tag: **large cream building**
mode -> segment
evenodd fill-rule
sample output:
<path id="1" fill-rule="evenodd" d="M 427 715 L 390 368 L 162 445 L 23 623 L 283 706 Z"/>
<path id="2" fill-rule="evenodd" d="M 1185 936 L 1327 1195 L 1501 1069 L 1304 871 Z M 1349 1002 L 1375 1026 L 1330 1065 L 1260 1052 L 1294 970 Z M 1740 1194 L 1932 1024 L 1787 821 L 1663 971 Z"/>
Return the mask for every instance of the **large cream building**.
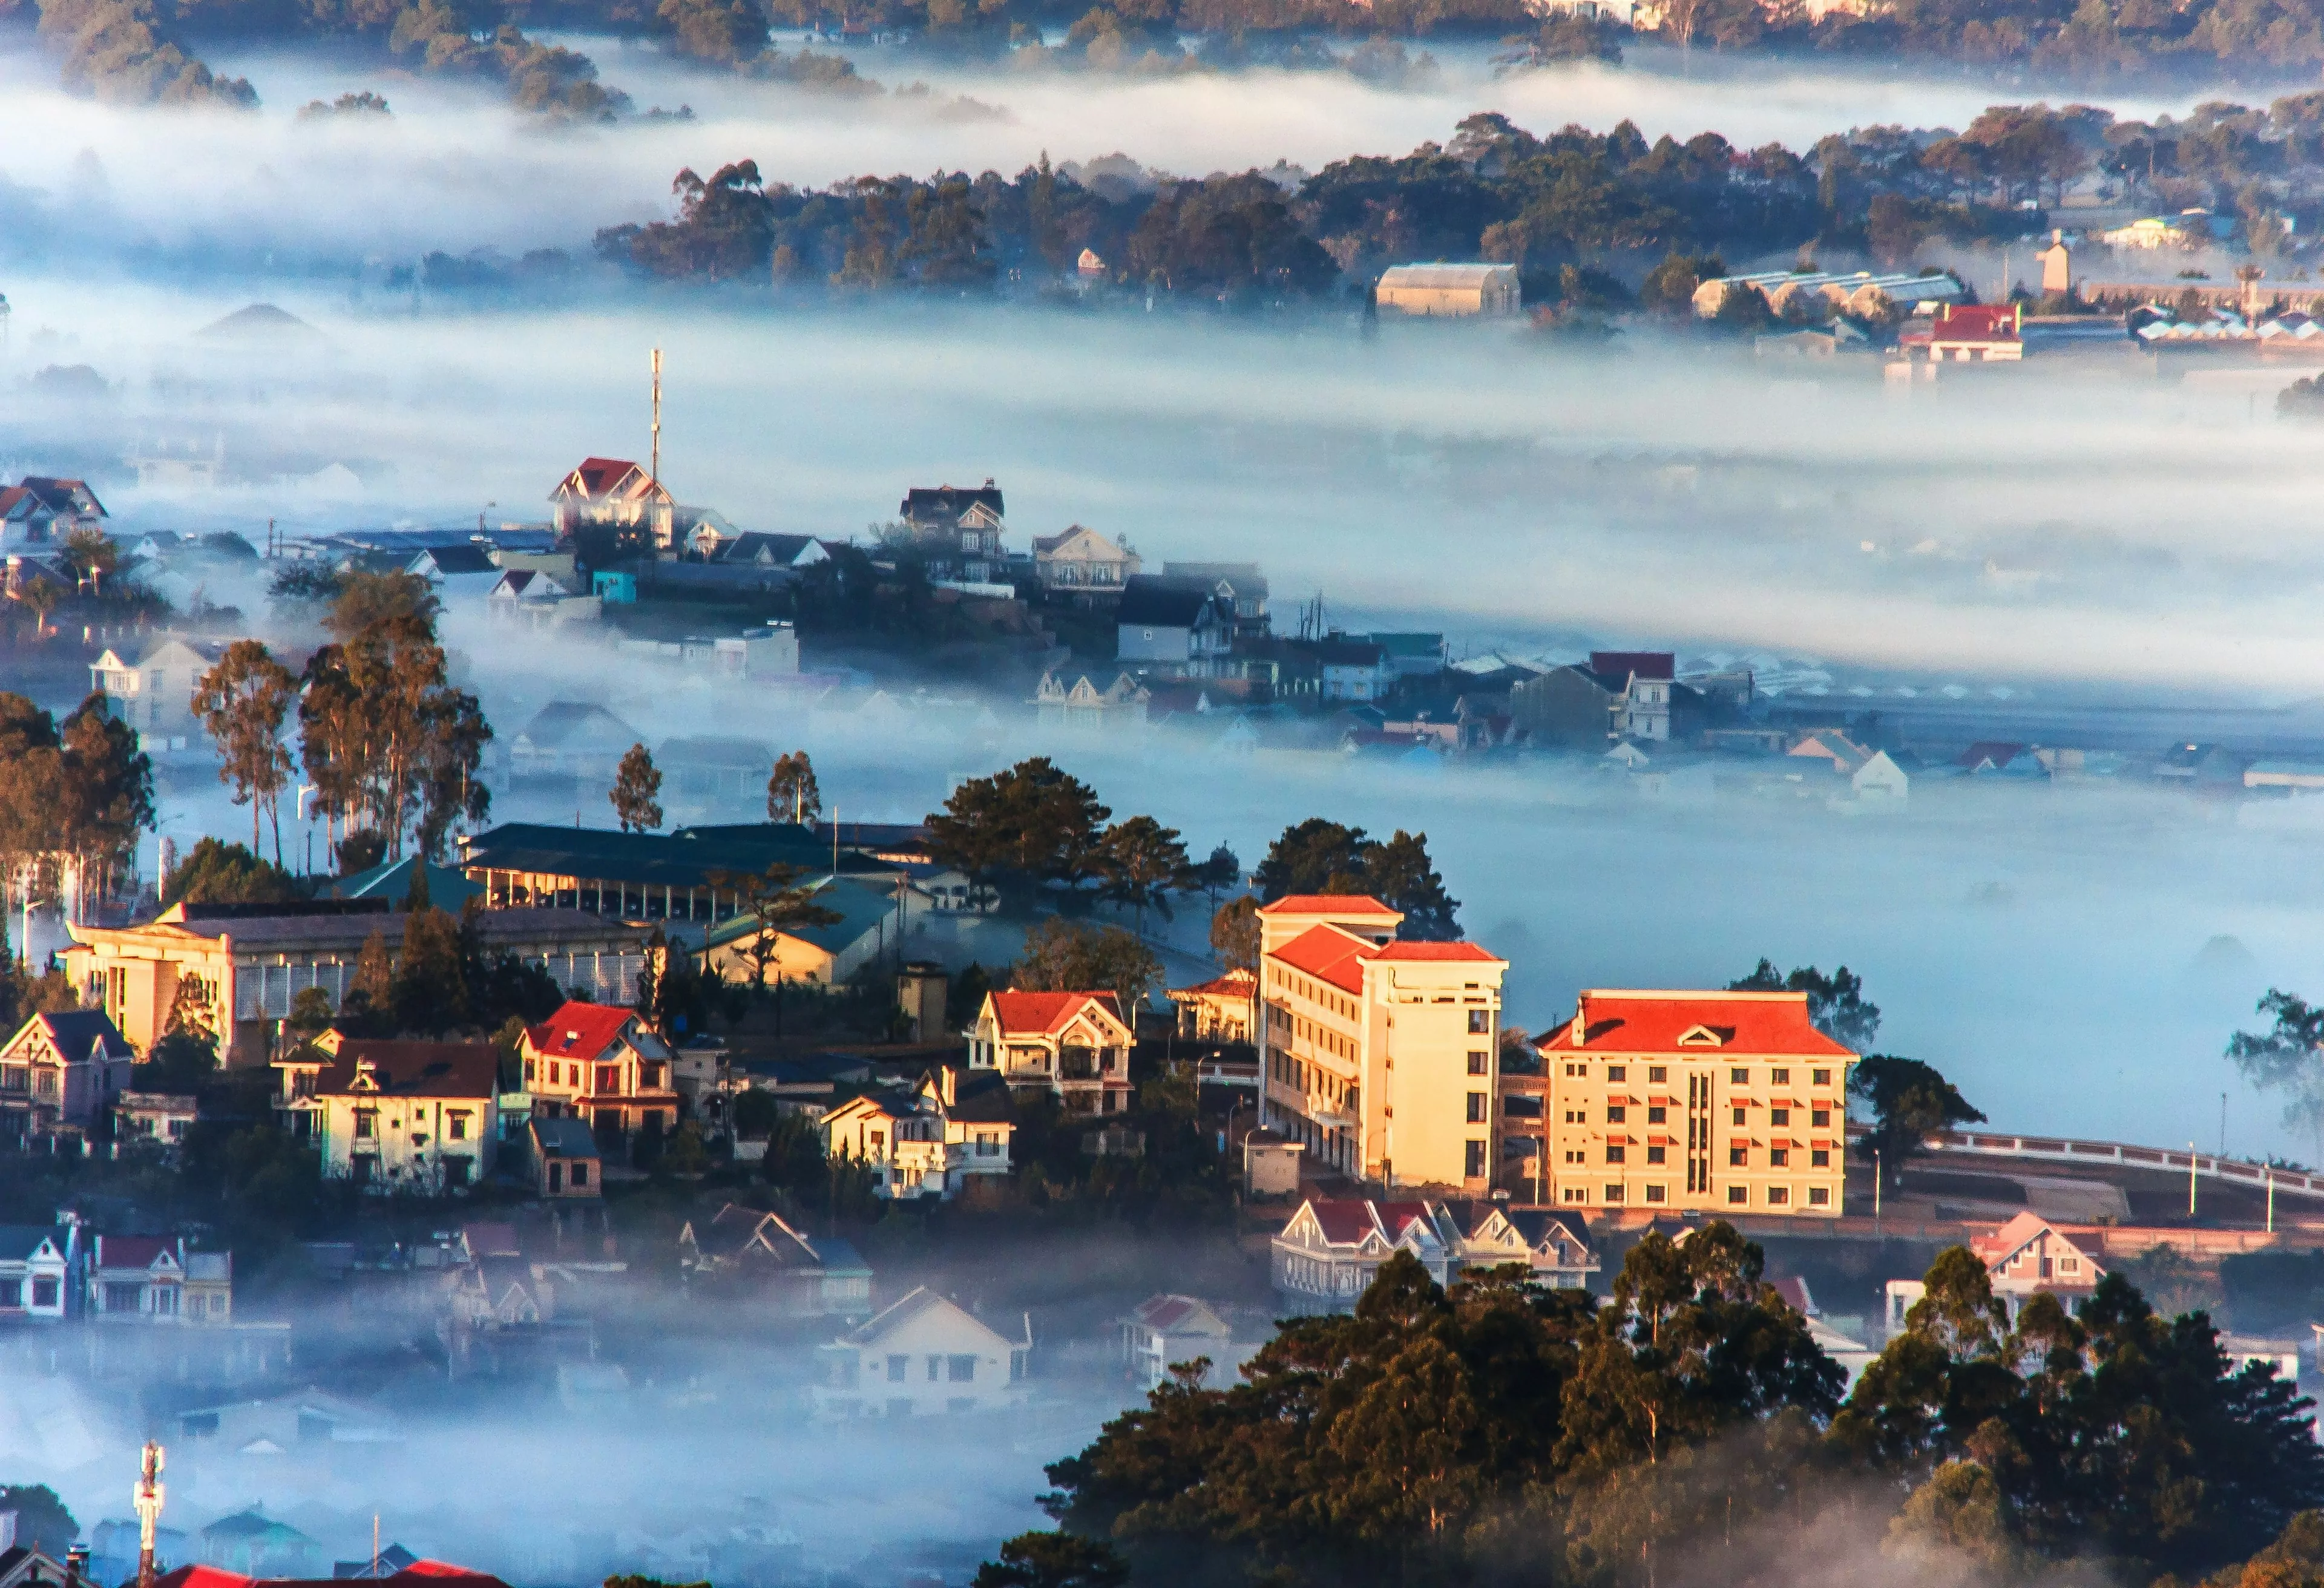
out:
<path id="1" fill-rule="evenodd" d="M 1447 1186 L 1484 1194 L 1490 1189 L 1501 981 L 1508 963 L 1471 943 L 1400 942 L 1393 938 L 1402 914 L 1368 896 L 1292 896 L 1262 907 L 1258 1044 L 1263 1056 L 1260 1122 L 1305 1144 L 1310 1164 L 1388 1185 Z"/>
<path id="2" fill-rule="evenodd" d="M 1591 990 L 1582 992 L 1573 1018 L 1539 1039 L 1544 1117 L 1521 1127 L 1543 1137 L 1543 1196 L 1561 1208 L 1680 1210 L 1837 1218 L 1843 1211 L 1847 1081 L 1857 1055 L 1813 1026 L 1803 993 Z"/>

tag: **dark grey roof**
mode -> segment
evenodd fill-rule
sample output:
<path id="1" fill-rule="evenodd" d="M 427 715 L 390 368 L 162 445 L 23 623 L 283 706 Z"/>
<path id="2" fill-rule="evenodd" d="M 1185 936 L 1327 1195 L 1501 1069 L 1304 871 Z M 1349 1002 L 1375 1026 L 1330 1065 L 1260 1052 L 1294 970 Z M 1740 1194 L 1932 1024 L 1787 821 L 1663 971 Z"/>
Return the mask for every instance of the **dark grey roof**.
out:
<path id="1" fill-rule="evenodd" d="M 403 923 L 391 913 L 374 912 L 327 916 L 271 916 L 157 924 L 155 929 L 178 931 L 203 938 L 230 936 L 235 949 L 271 952 L 359 949 L 374 931 L 400 943 Z M 487 946 L 513 947 L 574 942 L 629 944 L 644 940 L 644 931 L 613 919 L 577 909 L 530 907 L 480 911 L 476 919 L 479 935 Z"/>
<path id="2" fill-rule="evenodd" d="M 830 849 L 792 825 L 767 824 L 748 828 L 685 829 L 671 835 L 632 834 L 535 824 L 506 824 L 471 840 L 458 863 L 465 868 L 523 871 L 603 881 L 678 887 L 708 886 L 712 872 L 762 872 L 772 863 L 827 869 Z"/>
<path id="3" fill-rule="evenodd" d="M 950 1119 L 965 1123 L 1014 1123 L 1010 1088 L 1004 1076 L 993 1070 L 957 1071 L 955 1101 L 945 1110 Z"/>
<path id="4" fill-rule="evenodd" d="M 498 572 L 498 568 L 483 549 L 472 544 L 434 546 L 420 555 L 432 562 L 437 571 L 447 576 Z"/>
<path id="5" fill-rule="evenodd" d="M 520 732 L 520 735 L 536 746 L 554 748 L 580 734 L 603 735 L 639 742 L 642 736 L 602 706 L 584 702 L 558 701 L 545 705 Z"/>
<path id="6" fill-rule="evenodd" d="M 1155 576 L 1135 575 L 1125 581 L 1117 611 L 1117 622 L 1123 626 L 1150 626 L 1190 628 L 1198 625 L 1205 607 L 1211 607 L 1217 599 L 1213 588 L 1202 581 Z"/>
<path id="7" fill-rule="evenodd" d="M 789 568 L 816 540 L 809 535 L 754 531 L 747 531 L 721 545 L 714 559 L 715 563 Z"/>
<path id="8" fill-rule="evenodd" d="M 0 1225 L 0 1261 L 20 1261 L 27 1260 L 43 1241 L 54 1239 L 60 1254 L 65 1251 L 69 1233 L 63 1226 L 45 1225 Z"/>
<path id="9" fill-rule="evenodd" d="M 571 1117 L 547 1119 L 536 1116 L 530 1121 L 530 1128 L 540 1152 L 546 1156 L 573 1159 L 596 1159 L 598 1154 L 593 1134 L 584 1121 Z"/>
<path id="10" fill-rule="evenodd" d="M 100 1011 L 79 1010 L 50 1013 L 37 1017 L 46 1027 L 57 1049 L 68 1062 L 86 1062 L 101 1041 L 109 1051 L 126 1057 L 134 1051 L 106 1014 Z"/>
<path id="11" fill-rule="evenodd" d="M 972 507 L 982 503 L 995 514 L 1005 517 L 1002 491 L 989 479 L 982 488 L 954 487 L 947 485 L 933 488 L 918 487 L 909 488 L 899 509 L 901 517 L 914 524 L 953 523 Z"/>

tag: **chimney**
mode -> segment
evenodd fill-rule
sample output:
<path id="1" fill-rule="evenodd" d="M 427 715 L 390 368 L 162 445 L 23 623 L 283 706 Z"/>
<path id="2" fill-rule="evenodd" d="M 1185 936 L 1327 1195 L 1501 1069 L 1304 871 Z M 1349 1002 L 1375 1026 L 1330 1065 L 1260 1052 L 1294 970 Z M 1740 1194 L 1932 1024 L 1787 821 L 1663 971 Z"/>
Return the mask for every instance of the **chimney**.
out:
<path id="1" fill-rule="evenodd" d="M 66 1588 L 81 1588 L 86 1579 L 90 1552 L 87 1545 L 76 1543 L 68 1547 L 66 1557 Z"/>

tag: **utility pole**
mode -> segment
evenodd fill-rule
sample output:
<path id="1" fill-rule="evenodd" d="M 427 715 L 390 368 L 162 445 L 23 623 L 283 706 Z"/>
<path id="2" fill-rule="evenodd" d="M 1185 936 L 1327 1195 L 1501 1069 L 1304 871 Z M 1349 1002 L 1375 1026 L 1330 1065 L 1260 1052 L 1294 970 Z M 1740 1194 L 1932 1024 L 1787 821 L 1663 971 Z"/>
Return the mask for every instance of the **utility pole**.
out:
<path id="1" fill-rule="evenodd" d="M 2266 1191 L 2266 1233 L 2273 1234 L 2274 1198 L 2272 1164 L 2264 1170 L 2264 1177 Z"/>
<path id="2" fill-rule="evenodd" d="M 658 346 L 651 353 L 651 429 L 650 477 L 653 484 L 659 485 L 659 464 L 661 425 L 661 393 L 662 352 Z"/>
<path id="3" fill-rule="evenodd" d="M 2190 1172 L 2188 1210 L 2188 1217 L 2191 1223 L 2196 1215 L 2198 1194 L 2197 1187 L 2197 1168 L 2198 1163 L 2196 1145 L 2191 1140 L 2189 1144 L 2190 1160 Z"/>
<path id="4" fill-rule="evenodd" d="M 2228 1094 L 2224 1090 L 2221 1094 L 2220 1121 L 2220 1141 L 2218 1155 L 2223 1159 L 2226 1154 Z"/>
<path id="5" fill-rule="evenodd" d="M 133 1504 L 140 1523 L 140 1548 L 137 1576 L 137 1588 L 152 1588 L 155 1576 L 155 1546 L 159 1518 L 163 1508 L 164 1488 L 161 1477 L 163 1467 L 163 1449 L 159 1443 L 148 1440 L 143 1448 L 141 1475 L 133 1493 Z"/>
<path id="6" fill-rule="evenodd" d="M 1876 1148 L 1874 1154 L 1876 1175 L 1875 1186 L 1876 1237 L 1880 1236 L 1882 1226 L 1882 1205 L 1883 1176 L 1880 1153 Z"/>

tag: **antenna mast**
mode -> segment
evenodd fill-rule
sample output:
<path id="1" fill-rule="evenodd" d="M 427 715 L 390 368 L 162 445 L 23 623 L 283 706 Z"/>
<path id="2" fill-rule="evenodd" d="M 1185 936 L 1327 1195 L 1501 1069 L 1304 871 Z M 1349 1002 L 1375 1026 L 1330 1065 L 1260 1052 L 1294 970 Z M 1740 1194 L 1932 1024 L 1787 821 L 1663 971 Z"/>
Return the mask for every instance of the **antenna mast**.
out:
<path id="1" fill-rule="evenodd" d="M 661 427 L 661 392 L 662 352 L 658 346 L 651 353 L 651 432 L 650 476 L 654 484 L 659 485 L 659 460 Z"/>
<path id="2" fill-rule="evenodd" d="M 161 1476 L 163 1467 L 163 1448 L 158 1442 L 148 1441 L 143 1447 L 141 1476 L 134 1491 L 133 1504 L 140 1523 L 140 1549 L 137 1577 L 138 1588 L 152 1588 L 155 1574 L 155 1546 L 159 1518 L 163 1508 L 164 1490 Z"/>

